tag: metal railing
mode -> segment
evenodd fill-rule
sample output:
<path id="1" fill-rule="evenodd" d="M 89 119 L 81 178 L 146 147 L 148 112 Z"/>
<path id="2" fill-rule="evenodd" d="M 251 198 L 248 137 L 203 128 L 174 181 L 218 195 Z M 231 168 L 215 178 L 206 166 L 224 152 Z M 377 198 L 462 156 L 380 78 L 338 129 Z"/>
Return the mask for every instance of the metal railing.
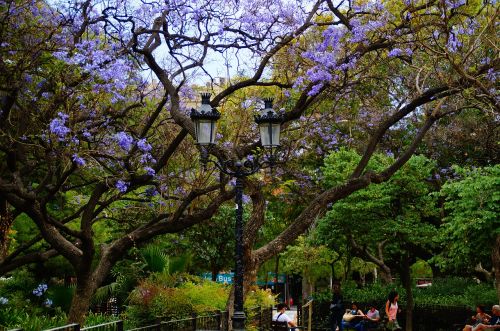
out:
<path id="1" fill-rule="evenodd" d="M 301 308 L 301 315 L 302 319 L 301 322 L 304 326 L 307 325 L 307 330 L 310 331 L 312 330 L 313 309 L 313 300 L 311 300 L 304 304 Z"/>
<path id="2" fill-rule="evenodd" d="M 107 323 L 100 324 L 98 325 L 81 328 L 80 331 L 123 331 L 124 329 L 124 325 L 122 320 L 117 320 L 119 321 L 115 321 Z"/>
<path id="3" fill-rule="evenodd" d="M 216 313 L 200 315 L 193 314 L 191 318 L 187 318 L 168 321 L 158 321 L 154 324 L 131 329 L 127 331 L 206 331 L 210 330 L 227 331 L 230 318 L 228 311 L 214 311 Z M 256 307 L 245 310 L 247 317 L 247 325 L 255 327 L 259 330 L 269 330 L 272 316 L 272 307 L 267 308 Z M 76 323 L 50 329 L 43 331 L 124 331 L 124 325 L 122 320 L 82 328 Z M 17 330 L 22 331 L 22 329 Z"/>
<path id="4" fill-rule="evenodd" d="M 48 329 L 44 331 L 80 331 L 80 325 L 76 323 L 72 323 L 74 324 L 70 324 L 59 327 Z"/>

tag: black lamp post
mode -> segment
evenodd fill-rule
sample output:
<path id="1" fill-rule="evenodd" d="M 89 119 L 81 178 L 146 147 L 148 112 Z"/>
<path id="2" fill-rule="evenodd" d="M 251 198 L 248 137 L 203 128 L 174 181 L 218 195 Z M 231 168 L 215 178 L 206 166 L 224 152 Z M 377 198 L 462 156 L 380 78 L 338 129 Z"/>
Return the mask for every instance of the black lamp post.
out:
<path id="1" fill-rule="evenodd" d="M 245 316 L 243 308 L 243 274 L 244 270 L 243 261 L 243 208 L 242 204 L 243 188 L 243 178 L 253 174 L 260 170 L 266 164 L 272 166 L 275 161 L 274 150 L 279 146 L 280 132 L 280 128 L 283 118 L 272 109 L 272 98 L 264 99 L 265 106 L 260 115 L 255 116 L 255 121 L 259 125 L 260 137 L 262 146 L 270 151 L 268 160 L 260 161 L 258 156 L 244 161 L 222 160 L 219 156 L 216 161 L 210 160 L 208 154 L 208 149 L 215 144 L 217 121 L 220 117 L 220 113 L 214 108 L 210 107 L 210 94 L 205 93 L 201 95 L 202 97 L 202 104 L 199 110 L 191 109 L 191 119 L 194 121 L 196 140 L 201 149 L 201 161 L 205 165 L 210 161 L 223 173 L 236 178 L 235 194 L 236 209 L 235 240 L 236 238 L 235 253 L 235 271 L 234 282 L 235 286 L 234 303 L 234 313 L 232 317 L 233 325 L 234 330 L 245 330 Z"/>

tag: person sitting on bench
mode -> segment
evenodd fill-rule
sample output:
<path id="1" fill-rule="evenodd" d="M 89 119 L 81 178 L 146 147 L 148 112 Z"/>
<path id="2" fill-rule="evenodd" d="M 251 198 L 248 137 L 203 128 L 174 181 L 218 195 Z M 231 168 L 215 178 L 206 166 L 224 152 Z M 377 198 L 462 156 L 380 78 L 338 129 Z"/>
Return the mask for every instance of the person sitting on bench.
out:
<path id="1" fill-rule="evenodd" d="M 273 316 L 272 320 L 274 321 L 281 322 L 286 322 L 288 326 L 294 330 L 294 328 L 298 326 L 297 325 L 285 312 L 287 308 L 287 304 L 281 303 L 277 305 L 277 313 Z"/>
<path id="2" fill-rule="evenodd" d="M 500 305 L 494 305 L 492 308 L 492 316 L 487 324 L 481 323 L 472 328 L 473 331 L 485 331 L 500 330 Z"/>

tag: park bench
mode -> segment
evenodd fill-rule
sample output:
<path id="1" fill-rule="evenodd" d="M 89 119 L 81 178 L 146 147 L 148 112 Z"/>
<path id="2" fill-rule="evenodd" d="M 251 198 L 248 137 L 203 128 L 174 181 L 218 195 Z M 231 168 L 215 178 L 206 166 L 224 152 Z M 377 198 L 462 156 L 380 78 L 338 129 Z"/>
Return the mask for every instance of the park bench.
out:
<path id="1" fill-rule="evenodd" d="M 275 321 L 271 321 L 271 330 L 274 331 L 288 331 L 292 329 L 294 329 L 297 331 L 304 330 L 304 327 L 299 326 L 291 328 L 289 327 L 287 322 Z"/>
<path id="2" fill-rule="evenodd" d="M 271 321 L 271 329 L 274 331 L 287 331 L 289 330 L 287 322 L 275 321 Z"/>

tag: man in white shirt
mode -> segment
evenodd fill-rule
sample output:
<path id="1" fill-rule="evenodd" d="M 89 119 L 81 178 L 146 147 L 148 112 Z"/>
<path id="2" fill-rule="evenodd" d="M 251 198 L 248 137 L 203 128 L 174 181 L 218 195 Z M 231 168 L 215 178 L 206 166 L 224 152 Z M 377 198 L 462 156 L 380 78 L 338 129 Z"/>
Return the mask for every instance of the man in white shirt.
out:
<path id="1" fill-rule="evenodd" d="M 281 303 L 277 305 L 277 313 L 273 316 L 272 320 L 274 321 L 283 322 L 287 322 L 288 327 L 294 328 L 298 326 L 296 324 L 285 312 L 287 308 L 287 304 Z"/>

